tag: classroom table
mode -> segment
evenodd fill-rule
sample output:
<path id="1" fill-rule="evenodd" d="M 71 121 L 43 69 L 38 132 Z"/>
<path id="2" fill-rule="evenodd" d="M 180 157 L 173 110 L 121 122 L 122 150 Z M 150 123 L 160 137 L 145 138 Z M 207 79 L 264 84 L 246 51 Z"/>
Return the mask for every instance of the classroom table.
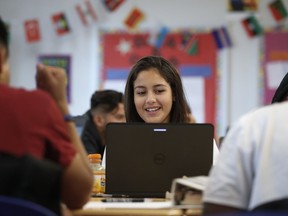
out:
<path id="1" fill-rule="evenodd" d="M 97 208 L 81 209 L 73 211 L 73 216 L 180 216 L 185 215 L 190 216 L 197 215 L 201 215 L 202 209 L 201 207 L 190 209 L 183 209 L 175 208 L 170 208 L 158 209 L 152 208 L 154 209 L 145 208 L 141 209 L 137 208 L 138 209 L 128 208 Z M 101 199 L 97 198 L 91 198 L 91 200 L 87 203 L 97 201 L 101 202 Z"/>

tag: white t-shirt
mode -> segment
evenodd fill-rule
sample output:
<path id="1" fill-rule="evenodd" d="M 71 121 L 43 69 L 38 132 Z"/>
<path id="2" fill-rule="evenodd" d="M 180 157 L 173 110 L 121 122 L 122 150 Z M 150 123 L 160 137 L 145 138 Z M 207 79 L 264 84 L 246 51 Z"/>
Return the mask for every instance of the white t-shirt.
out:
<path id="1" fill-rule="evenodd" d="M 284 103 L 267 106 L 255 111 L 250 112 L 242 117 L 230 130 L 224 139 L 216 165 L 212 168 L 204 194 L 203 201 L 206 202 L 250 210 L 260 205 L 271 201 L 288 197 L 288 189 L 287 184 L 288 180 L 288 102 L 282 102 Z"/>

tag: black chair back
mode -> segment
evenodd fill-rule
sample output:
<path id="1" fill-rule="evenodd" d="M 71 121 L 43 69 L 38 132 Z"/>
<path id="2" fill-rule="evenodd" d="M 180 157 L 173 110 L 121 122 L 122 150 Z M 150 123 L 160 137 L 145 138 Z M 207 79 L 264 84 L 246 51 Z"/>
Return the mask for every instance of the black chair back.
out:
<path id="1" fill-rule="evenodd" d="M 60 185 L 61 181 L 62 169 L 59 165 L 51 161 L 45 160 L 39 160 L 30 155 L 26 155 L 21 157 L 16 157 L 8 154 L 0 153 L 0 195 L 24 199 L 37 203 L 53 211 L 58 215 L 60 215 Z"/>

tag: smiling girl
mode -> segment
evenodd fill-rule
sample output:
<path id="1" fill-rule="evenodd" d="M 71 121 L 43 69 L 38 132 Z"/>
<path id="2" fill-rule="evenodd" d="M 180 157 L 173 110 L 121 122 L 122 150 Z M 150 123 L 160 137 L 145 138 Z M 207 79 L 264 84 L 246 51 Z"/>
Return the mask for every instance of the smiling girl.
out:
<path id="1" fill-rule="evenodd" d="M 189 122 L 187 116 L 188 111 L 186 104 L 186 100 L 180 76 L 176 68 L 168 61 L 161 57 L 155 56 L 148 56 L 139 60 L 132 68 L 127 80 L 125 90 L 125 110 L 127 122 L 136 122 L 159 123 L 173 123 L 171 122 L 182 123 Z"/>
<path id="2" fill-rule="evenodd" d="M 163 58 L 158 56 L 148 56 L 139 60 L 132 68 L 126 82 L 124 98 L 124 105 L 126 120 L 128 122 L 162 123 L 191 123 L 191 118 L 189 115 L 190 112 L 187 103 L 181 79 L 178 71 L 170 62 Z M 213 140 L 213 165 L 215 163 L 219 153 L 215 140 Z M 105 166 L 106 160 L 106 153 L 105 151 L 102 165 Z"/>

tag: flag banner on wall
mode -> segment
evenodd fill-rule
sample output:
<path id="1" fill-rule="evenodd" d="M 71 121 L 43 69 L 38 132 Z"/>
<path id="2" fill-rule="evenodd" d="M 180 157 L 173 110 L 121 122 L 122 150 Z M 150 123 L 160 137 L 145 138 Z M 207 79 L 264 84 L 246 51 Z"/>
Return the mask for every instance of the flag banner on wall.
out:
<path id="1" fill-rule="evenodd" d="M 91 19 L 92 21 L 96 21 L 97 19 L 96 13 L 90 1 L 89 0 L 85 0 L 85 9 L 83 10 L 80 4 L 77 4 L 76 6 L 76 10 L 80 18 L 83 25 L 87 26 L 89 21 L 87 20 Z"/>
<path id="2" fill-rule="evenodd" d="M 70 104 L 71 100 L 71 56 L 67 55 L 41 55 L 38 57 L 38 61 L 41 63 L 45 65 L 54 66 L 62 68 L 66 71 L 67 77 L 67 99 Z"/>
<path id="3" fill-rule="evenodd" d="M 184 50 L 187 44 L 192 36 L 192 33 L 188 31 L 185 31 L 181 32 L 181 43 L 179 47 L 181 50 Z"/>
<path id="4" fill-rule="evenodd" d="M 232 42 L 226 27 L 223 27 L 219 28 L 212 30 L 212 34 L 214 38 L 217 48 L 220 49 L 227 47 L 231 47 L 232 46 Z"/>
<path id="5" fill-rule="evenodd" d="M 140 10 L 138 8 L 134 8 L 134 10 L 133 8 L 127 17 L 124 22 L 127 27 L 131 29 L 135 29 L 140 23 L 144 18 L 144 13 Z"/>
<path id="6" fill-rule="evenodd" d="M 124 1 L 125 3 L 125 0 L 103 0 L 103 2 L 105 6 L 108 10 L 112 12 L 116 10 Z"/>
<path id="7" fill-rule="evenodd" d="M 156 37 L 156 39 L 154 45 L 155 47 L 159 49 L 160 48 L 161 48 L 163 44 L 167 34 L 169 33 L 169 29 L 166 27 L 162 27 Z"/>
<path id="8" fill-rule="evenodd" d="M 242 24 L 245 30 L 249 37 L 252 37 L 260 35 L 263 33 L 263 29 L 262 28 L 255 17 L 253 16 L 251 16 L 242 20 Z"/>
<path id="9" fill-rule="evenodd" d="M 184 52 L 183 49 L 179 49 L 182 45 L 182 36 L 181 32 L 175 33 L 169 31 L 160 49 L 157 49 L 157 55 L 162 56 L 176 66 L 179 70 L 181 76 L 185 83 L 186 94 L 189 101 L 191 101 L 190 105 L 199 122 L 209 122 L 215 125 L 216 121 L 215 117 L 216 107 L 217 83 L 216 69 L 217 50 L 211 33 L 197 33 L 197 37 L 198 45 L 201 49 L 204 45 L 205 49 L 203 49 L 195 55 L 190 55 Z M 153 44 L 148 43 L 150 35 L 149 33 L 106 33 L 102 35 L 103 47 L 103 73 L 102 77 L 103 81 L 103 88 L 113 88 L 121 91 L 124 89 L 125 83 L 132 65 L 142 57 L 150 55 L 155 55 L 155 48 Z"/>
<path id="10" fill-rule="evenodd" d="M 27 42 L 35 42 L 40 41 L 41 37 L 40 32 L 39 23 L 37 19 L 32 19 L 34 20 L 28 20 L 24 22 L 24 26 L 26 35 L 26 38 Z"/>
<path id="11" fill-rule="evenodd" d="M 58 35 L 62 35 L 66 34 L 70 32 L 70 28 L 67 20 L 65 14 L 61 12 L 61 13 L 54 14 L 52 17 L 52 20 L 56 31 Z"/>
<path id="12" fill-rule="evenodd" d="M 258 10 L 258 0 L 227 0 L 228 2 L 228 10 L 231 11 L 235 11 L 237 12 L 242 11 L 254 11 L 254 12 Z"/>
<path id="13" fill-rule="evenodd" d="M 282 1 L 283 0 L 276 0 L 274 1 L 269 4 L 269 8 L 273 16 L 276 21 L 280 21 L 287 17 L 287 11 Z"/>
<path id="14" fill-rule="evenodd" d="M 184 48 L 184 52 L 188 54 L 189 55 L 197 55 L 199 51 L 199 44 L 196 34 L 192 35 L 191 35 L 189 39 Z"/>

